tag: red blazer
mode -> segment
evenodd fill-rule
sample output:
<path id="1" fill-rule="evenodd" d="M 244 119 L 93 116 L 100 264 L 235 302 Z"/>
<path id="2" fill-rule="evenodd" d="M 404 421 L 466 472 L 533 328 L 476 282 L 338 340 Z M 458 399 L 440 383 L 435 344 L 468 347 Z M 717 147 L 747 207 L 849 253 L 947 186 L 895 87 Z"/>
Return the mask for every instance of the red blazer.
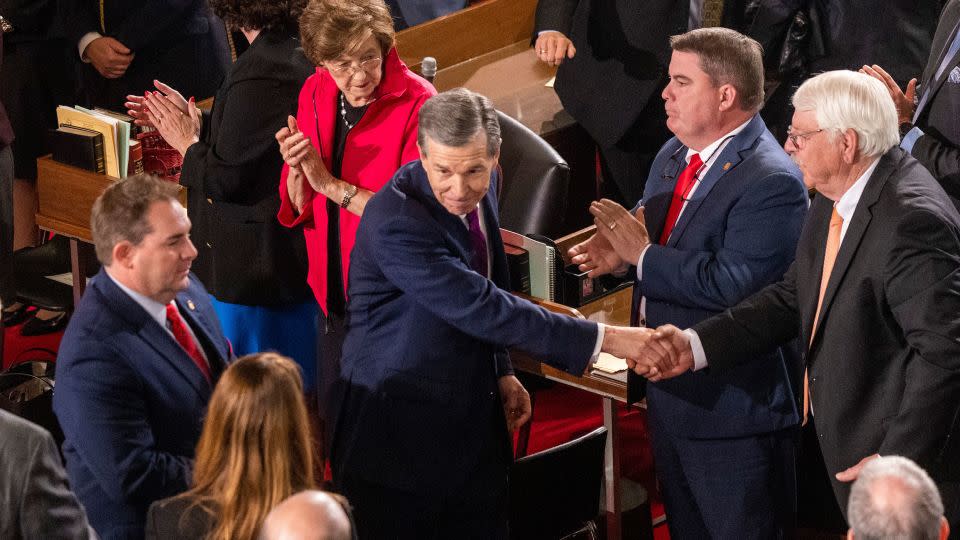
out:
<path id="1" fill-rule="evenodd" d="M 389 50 L 384 63 L 384 74 L 375 92 L 376 98 L 347 137 L 343 158 L 340 178 L 361 188 L 376 192 L 389 181 L 402 164 L 419 158 L 417 147 L 418 113 L 423 102 L 436 93 L 432 85 L 406 68 L 394 49 Z M 280 188 L 281 205 L 277 216 L 280 223 L 288 227 L 303 225 L 309 264 L 308 281 L 322 310 L 327 313 L 327 224 L 326 199 L 310 189 L 303 214 L 297 215 L 287 193 L 288 166 L 284 165 L 281 174 Z M 318 67 L 316 73 L 307 79 L 300 93 L 297 117 L 298 127 L 317 147 L 325 165 L 331 169 L 335 120 L 339 120 L 337 100 L 339 90 L 329 73 Z M 344 282 L 346 287 L 350 258 L 360 218 L 351 212 L 340 209 L 340 237 Z"/>

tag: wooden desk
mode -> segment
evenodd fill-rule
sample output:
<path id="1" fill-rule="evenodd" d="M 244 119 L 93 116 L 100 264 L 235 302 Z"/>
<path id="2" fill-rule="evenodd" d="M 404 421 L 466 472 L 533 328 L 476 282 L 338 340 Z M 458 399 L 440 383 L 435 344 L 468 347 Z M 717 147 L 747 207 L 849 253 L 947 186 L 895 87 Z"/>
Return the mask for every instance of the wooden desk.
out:
<path id="1" fill-rule="evenodd" d="M 617 418 L 615 402 L 626 403 L 627 389 L 625 371 L 620 378 L 589 372 L 583 375 L 574 375 L 542 363 L 520 351 L 511 351 L 511 359 L 515 369 L 583 390 L 601 396 L 603 400 L 603 413 L 604 425 L 608 430 L 605 452 L 605 506 L 607 510 L 607 538 L 618 539 L 622 537 L 621 522 L 622 507 L 620 497 L 621 462 L 620 451 L 620 433 Z M 576 309 L 554 303 L 531 299 L 536 303 L 551 311 L 611 325 L 629 326 L 632 300 L 632 287 L 621 290 Z M 568 248 L 592 235 L 596 227 L 592 226 L 555 240 L 568 264 L 566 253 Z"/>
<path id="2" fill-rule="evenodd" d="M 37 160 L 38 170 L 37 188 L 39 207 L 36 219 L 38 225 L 41 229 L 69 237 L 74 306 L 78 304 L 87 283 L 83 270 L 89 257 L 93 256 L 91 245 L 90 216 L 92 207 L 97 197 L 110 185 L 119 179 L 95 173 L 54 161 L 49 155 Z M 186 207 L 186 189 L 181 186 L 178 199 Z"/>
<path id="3" fill-rule="evenodd" d="M 556 68 L 538 61 L 531 45 L 537 0 L 490 0 L 397 33 L 397 49 L 402 59 L 413 69 L 418 71 L 422 57 L 433 56 L 438 60 L 438 70 L 434 83 L 440 91 L 462 86 L 489 97 L 497 109 L 514 118 L 539 135 L 558 151 L 571 168 L 571 176 L 566 223 L 570 231 L 592 224 L 592 218 L 588 211 L 589 203 L 597 197 L 595 166 L 595 145 L 589 136 L 563 108 L 553 88 L 544 85 L 556 74 Z"/>

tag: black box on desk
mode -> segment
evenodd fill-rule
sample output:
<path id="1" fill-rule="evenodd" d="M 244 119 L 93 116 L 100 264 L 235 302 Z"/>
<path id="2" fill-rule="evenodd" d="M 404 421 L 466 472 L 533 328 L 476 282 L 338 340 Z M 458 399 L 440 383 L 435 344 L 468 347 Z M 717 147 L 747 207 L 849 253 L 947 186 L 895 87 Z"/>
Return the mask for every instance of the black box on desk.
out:
<path id="1" fill-rule="evenodd" d="M 632 283 L 632 279 L 628 276 L 619 277 L 606 275 L 595 278 L 588 277 L 588 272 L 579 270 L 578 265 L 572 264 L 566 266 L 562 275 L 562 303 L 572 307 L 578 307 L 628 286 Z"/>

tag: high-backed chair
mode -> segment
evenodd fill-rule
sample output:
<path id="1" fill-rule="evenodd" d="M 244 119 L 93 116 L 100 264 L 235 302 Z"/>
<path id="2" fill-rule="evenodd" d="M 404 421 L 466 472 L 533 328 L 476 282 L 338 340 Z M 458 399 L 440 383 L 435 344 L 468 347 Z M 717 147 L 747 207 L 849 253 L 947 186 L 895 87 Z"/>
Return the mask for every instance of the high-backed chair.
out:
<path id="1" fill-rule="evenodd" d="M 516 120 L 498 111 L 502 139 L 500 161 L 503 177 L 499 200 L 500 208 L 500 223 L 502 227 L 522 234 L 539 234 L 552 238 L 557 238 L 568 232 L 564 229 L 570 173 L 568 164 L 546 141 Z"/>
<path id="2" fill-rule="evenodd" d="M 510 537 L 519 540 L 555 540 L 568 537 L 582 537 L 597 538 L 594 520 L 598 515 L 604 466 L 604 452 L 607 430 L 604 426 L 567 443 L 518 459 L 512 465 L 510 479 Z"/>

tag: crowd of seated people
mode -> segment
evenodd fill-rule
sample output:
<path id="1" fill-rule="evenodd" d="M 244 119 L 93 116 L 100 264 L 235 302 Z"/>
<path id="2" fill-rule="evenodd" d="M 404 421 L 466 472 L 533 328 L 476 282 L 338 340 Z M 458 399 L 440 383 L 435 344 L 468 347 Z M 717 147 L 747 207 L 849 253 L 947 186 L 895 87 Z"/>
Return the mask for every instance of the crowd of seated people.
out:
<path id="1" fill-rule="evenodd" d="M 945 538 L 960 525 L 960 215 L 955 197 L 960 166 L 960 0 L 945 1 L 938 18 L 925 3 L 909 22 L 908 65 L 892 49 L 816 58 L 825 72 L 793 77 L 784 110 L 766 111 L 771 72 L 744 12 L 715 11 L 714 1 L 667 2 L 650 18 L 593 0 L 542 0 L 532 42 L 538 60 L 559 66 L 557 94 L 597 143 L 603 198 L 586 202 L 596 229 L 565 255 L 591 278 L 611 273 L 634 281 L 629 327 L 561 316 L 512 294 L 498 219 L 501 132 L 492 100 L 465 88 L 438 91 L 401 61 L 394 32 L 398 14 L 415 23 L 464 4 L 361 0 L 191 0 L 189 9 L 99 5 L 74 0 L 62 4 L 45 36 L 67 43 L 82 62 L 88 102 L 120 107 L 182 154 L 186 207 L 176 184 L 145 173 L 112 183 L 92 205 L 90 229 L 100 270 L 89 282 L 59 345 L 53 407 L 65 437 L 61 456 L 45 431 L 0 410 L 0 538 L 206 539 L 509 538 L 510 434 L 532 418 L 531 397 L 514 372 L 509 349 L 518 348 L 576 377 L 587 372 L 602 352 L 626 359 L 628 401 L 644 400 L 659 487 L 671 538 L 777 538 L 810 533 L 859 538 Z M 1 302 L 10 303 L 11 204 L 18 120 L 0 104 Z M 250 44 L 231 66 L 225 60 L 223 22 Z M 0 16 L 7 47 L 17 45 L 19 4 Z M 179 31 L 138 35 L 129 25 L 149 19 Z M 211 113 L 196 108 L 198 91 L 216 95 Z M 811 14 L 758 2 L 781 18 Z M 588 39 L 597 20 L 606 25 L 605 42 Z M 926 68 L 913 79 L 903 73 L 925 56 Z M 788 120 L 781 144 L 770 116 Z M 827 25 L 835 44 L 843 26 L 834 17 Z M 171 55 L 201 46 L 207 56 Z M 820 10 L 854 16 L 828 2 Z"/>

